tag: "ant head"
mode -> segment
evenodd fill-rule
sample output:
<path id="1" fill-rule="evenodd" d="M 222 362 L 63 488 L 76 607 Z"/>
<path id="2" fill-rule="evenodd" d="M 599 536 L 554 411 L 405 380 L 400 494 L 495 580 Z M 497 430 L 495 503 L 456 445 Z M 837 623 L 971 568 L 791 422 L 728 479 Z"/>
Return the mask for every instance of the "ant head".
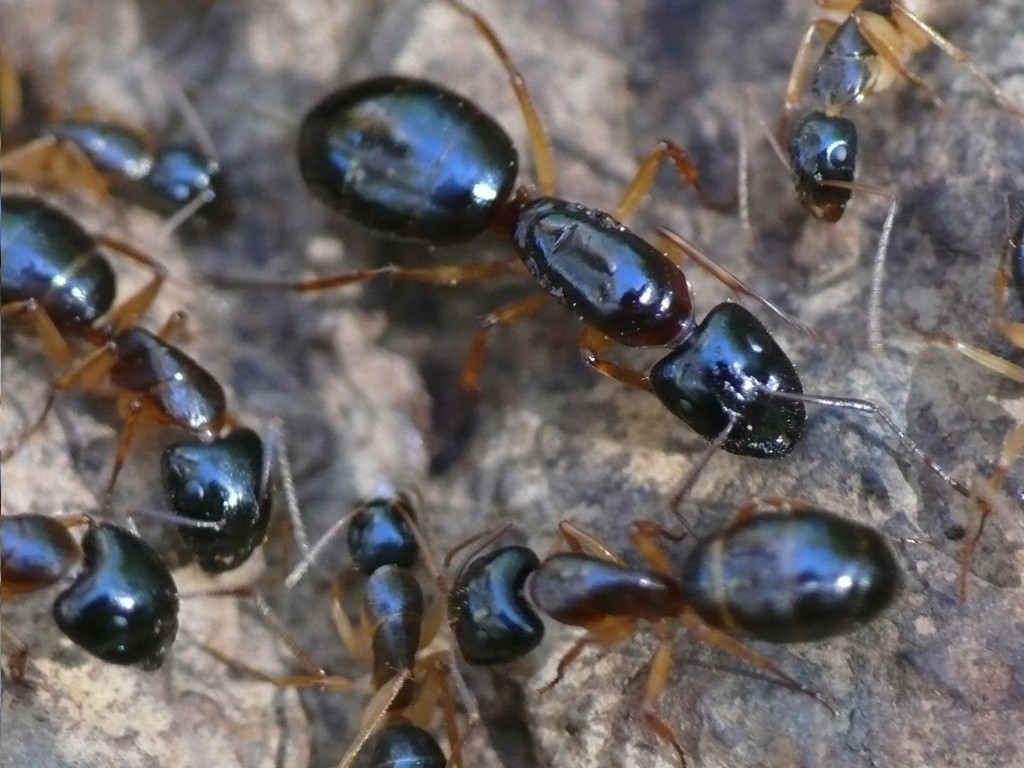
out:
<path id="1" fill-rule="evenodd" d="M 847 187 L 830 184 L 830 182 L 853 183 L 857 149 L 857 137 L 855 124 L 848 119 L 816 111 L 810 113 L 794 126 L 788 141 L 788 149 L 801 204 L 817 218 L 832 222 L 840 218 L 852 193 Z"/>

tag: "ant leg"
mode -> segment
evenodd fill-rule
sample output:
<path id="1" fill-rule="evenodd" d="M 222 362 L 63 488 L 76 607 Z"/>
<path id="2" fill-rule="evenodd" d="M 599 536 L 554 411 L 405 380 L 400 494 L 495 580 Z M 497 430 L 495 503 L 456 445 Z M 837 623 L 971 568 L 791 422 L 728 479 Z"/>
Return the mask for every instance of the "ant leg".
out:
<path id="1" fill-rule="evenodd" d="M 568 546 L 571 552 L 578 553 L 584 553 L 615 564 L 624 566 L 625 564 L 622 558 L 613 553 L 604 543 L 592 534 L 580 528 L 570 521 L 563 520 L 558 523 L 559 532 Z"/>
<path id="2" fill-rule="evenodd" d="M 676 534 L 669 531 L 656 522 L 649 520 L 642 519 L 631 522 L 629 533 L 634 549 L 641 555 L 651 568 L 660 573 L 672 576 L 672 567 L 659 539 L 665 538 L 677 543 L 681 541 L 686 537 L 686 533 Z"/>
<path id="3" fill-rule="evenodd" d="M 343 643 L 351 654 L 362 662 L 369 663 L 373 656 L 367 633 L 361 624 L 358 631 L 346 612 L 343 604 L 344 596 L 350 581 L 358 574 L 354 567 L 349 567 L 340 573 L 331 588 L 331 613 L 339 636 Z"/>
<path id="4" fill-rule="evenodd" d="M 288 563 L 288 540 L 294 538 L 305 558 L 309 553 L 311 548 L 299 505 L 287 449 L 287 442 L 283 420 L 275 416 L 264 430 L 263 441 L 265 446 L 259 486 L 261 499 L 270 494 L 275 472 L 277 484 L 283 493 L 287 516 L 276 528 L 278 534 L 284 528 L 284 535 L 279 537 L 282 543 L 282 558 Z"/>
<path id="5" fill-rule="evenodd" d="M 509 303 L 487 314 L 482 320 L 472 340 L 468 354 L 459 377 L 459 386 L 464 392 L 474 393 L 478 392 L 478 377 L 482 362 L 485 344 L 490 331 L 498 325 L 508 324 L 538 311 L 547 299 L 547 294 L 538 292 Z"/>
<path id="6" fill-rule="evenodd" d="M 461 14 L 469 18 L 500 60 L 507 73 L 509 80 L 520 106 L 526 126 L 533 156 L 538 189 L 543 196 L 551 196 L 557 192 L 557 184 L 553 154 L 550 142 L 522 75 L 516 67 L 508 53 L 489 24 L 482 16 L 465 5 L 459 0 L 447 0 L 448 5 Z"/>
<path id="7" fill-rule="evenodd" d="M 24 116 L 24 97 L 21 76 L 15 64 L 0 53 L 0 130 L 6 132 L 16 127 L 22 120 Z"/>
<path id="8" fill-rule="evenodd" d="M 858 6 L 863 0 L 814 0 L 819 7 L 828 10 L 848 13 Z"/>
<path id="9" fill-rule="evenodd" d="M 143 313 L 151 306 L 167 278 L 167 271 L 164 266 L 151 257 L 121 241 L 98 234 L 96 241 L 124 257 L 142 265 L 153 273 L 149 281 L 133 294 L 108 313 L 105 324 L 110 332 L 117 332 L 135 324 Z"/>
<path id="10" fill-rule="evenodd" d="M 913 326 L 914 330 L 926 340 L 945 346 L 972 360 L 982 366 L 1018 383 L 1024 383 L 1024 368 L 992 353 L 975 346 L 968 344 L 949 334 L 943 332 L 929 331 Z"/>
<path id="11" fill-rule="evenodd" d="M 1007 96 L 1002 89 L 971 60 L 967 53 L 955 46 L 947 39 L 900 3 L 894 1 L 893 6 L 894 16 L 898 27 L 908 34 L 915 32 L 923 35 L 945 54 L 964 67 L 988 89 L 998 104 L 1008 111 L 1020 117 L 1024 117 L 1024 106 Z"/>
<path id="12" fill-rule="evenodd" d="M 0 622 L 0 636 L 2 636 L 3 642 L 7 647 L 7 668 L 12 680 L 16 684 L 30 689 L 36 686 L 28 676 L 27 671 L 29 652 L 28 645 L 11 630 Z"/>
<path id="13" fill-rule="evenodd" d="M 659 226 L 657 233 L 659 243 L 673 253 L 680 254 L 689 258 L 727 287 L 734 292 L 756 300 L 793 327 L 814 338 L 821 338 L 823 334 L 802 323 L 784 311 L 770 300 L 746 284 L 737 276 L 714 261 L 712 257 L 695 244 L 673 231 Z"/>
<path id="14" fill-rule="evenodd" d="M 53 407 L 59 394 L 70 387 L 80 383 L 87 389 L 93 388 L 100 379 L 105 376 L 116 360 L 113 346 L 108 343 L 91 353 L 74 367 L 65 373 L 51 385 L 43 408 L 30 425 L 0 452 L 0 464 L 16 454 L 33 435 L 39 431 Z"/>
<path id="15" fill-rule="evenodd" d="M 647 375 L 638 371 L 606 359 L 599 357 L 611 344 L 612 340 L 603 334 L 591 328 L 584 328 L 579 339 L 579 347 L 584 362 L 593 369 L 602 374 L 637 389 L 650 390 Z"/>
<path id="16" fill-rule="evenodd" d="M 816 37 L 831 38 L 839 28 L 840 24 L 829 19 L 820 18 L 813 21 L 806 30 L 795 55 L 786 88 L 783 110 L 780 117 L 777 135 L 784 138 L 788 134 L 790 120 L 801 93 L 805 84 L 807 73 L 810 68 L 810 53 Z"/>
<path id="17" fill-rule="evenodd" d="M 187 321 L 187 314 L 181 309 L 170 314 L 157 333 L 157 335 L 163 342 L 168 342 L 183 330 Z"/>
<path id="18" fill-rule="evenodd" d="M 758 669 L 773 675 L 780 679 L 786 687 L 806 695 L 817 701 L 829 710 L 837 718 L 839 714 L 838 710 L 819 692 L 795 680 L 766 658 L 748 648 L 730 636 L 706 624 L 692 611 L 688 610 L 679 618 L 699 639 L 723 650 L 745 661 Z"/>
<path id="19" fill-rule="evenodd" d="M 505 261 L 434 266 L 417 268 L 388 265 L 379 268 L 358 270 L 321 277 L 302 280 L 294 280 L 228 275 L 208 274 L 204 277 L 215 286 L 229 288 L 276 289 L 300 292 L 313 292 L 367 281 L 378 277 L 452 287 L 465 283 L 485 281 L 505 276 L 522 274 L 522 270 L 517 268 L 520 264 L 518 259 Z"/>
<path id="20" fill-rule="evenodd" d="M 304 557 L 287 576 L 284 581 L 285 589 L 292 590 L 314 563 L 317 557 L 326 547 L 349 523 L 355 514 L 361 511 L 361 506 L 351 513 L 336 521 L 320 539 L 311 546 L 307 543 L 300 545 L 304 552 Z"/>
<path id="21" fill-rule="evenodd" d="M 0 318 L 7 319 L 15 319 L 21 316 L 28 316 L 32 323 L 35 334 L 39 339 L 42 345 L 43 351 L 47 358 L 63 369 L 67 369 L 73 362 L 74 356 L 67 342 L 45 309 L 34 299 L 10 303 L 0 308 Z"/>
<path id="22" fill-rule="evenodd" d="M 682 183 L 692 188 L 700 201 L 706 207 L 717 210 L 731 211 L 735 206 L 735 200 L 723 202 L 713 200 L 709 198 L 700 182 L 699 172 L 683 148 L 670 140 L 662 139 L 656 145 L 641 161 L 633 177 L 626 187 L 612 211 L 612 217 L 622 222 L 630 217 L 634 212 L 654 181 L 656 173 L 664 161 L 671 160 Z"/>
<path id="23" fill-rule="evenodd" d="M 80 187 L 88 190 L 101 199 L 111 199 L 110 186 L 106 177 L 98 170 L 81 149 L 74 145 L 51 136 L 43 136 L 6 153 L 0 159 L 0 171 L 5 177 L 18 179 L 44 187 L 54 187 L 61 189 Z"/>
<path id="24" fill-rule="evenodd" d="M 469 546 L 479 543 L 465 559 L 464 564 L 471 562 L 481 552 L 502 537 L 512 526 L 510 520 L 474 534 L 461 541 L 448 551 L 443 561 L 445 568 L 449 567 L 457 554 Z M 458 581 L 458 574 L 454 580 Z"/>
<path id="25" fill-rule="evenodd" d="M 559 660 L 554 678 L 543 686 L 537 689 L 537 693 L 543 694 L 547 693 L 560 683 L 564 678 L 565 673 L 567 669 L 580 655 L 587 646 L 600 644 L 600 641 L 588 634 L 576 640 L 566 653 Z"/>
<path id="26" fill-rule="evenodd" d="M 672 729 L 664 719 L 657 713 L 655 705 L 667 685 L 671 668 L 671 641 L 662 628 L 665 622 L 659 622 L 659 634 L 663 635 L 651 662 L 641 706 L 641 712 L 647 725 L 658 737 L 667 742 L 675 751 L 683 768 L 688 765 L 686 755 Z"/>
<path id="27" fill-rule="evenodd" d="M 375 692 L 365 707 L 361 717 L 360 726 L 353 743 L 346 752 L 337 768 L 348 768 L 360 753 L 368 740 L 381 728 L 390 713 L 390 707 L 412 677 L 412 670 L 403 670 Z"/>
<path id="28" fill-rule="evenodd" d="M 923 463 L 959 494 L 969 499 L 975 496 L 963 483 L 953 477 L 915 443 L 887 412 L 873 402 L 854 398 L 828 396 L 766 390 L 762 388 L 762 395 L 785 400 L 816 404 L 824 407 L 857 411 L 874 415 L 898 438 L 904 449 Z"/>
<path id="29" fill-rule="evenodd" d="M 577 625 L 587 630 L 587 634 L 577 639 L 560 659 L 557 665 L 555 677 L 539 689 L 537 693 L 545 693 L 553 688 L 562 681 L 568 668 L 580 655 L 587 646 L 594 645 L 608 646 L 625 639 L 631 635 L 636 627 L 637 619 L 626 616 L 605 616 L 590 623 Z"/>
<path id="30" fill-rule="evenodd" d="M 905 47 L 905 43 L 899 29 L 883 16 L 869 12 L 856 12 L 852 13 L 858 30 L 883 62 L 901 75 L 915 86 L 923 91 L 936 109 L 942 110 L 944 106 L 933 87 L 918 75 L 905 66 L 902 60 L 902 53 Z M 899 8 L 898 3 L 892 3 L 893 8 Z"/>
<path id="31" fill-rule="evenodd" d="M 987 487 L 982 490 L 978 488 L 974 489 L 978 499 L 980 509 L 973 529 L 966 538 L 961 551 L 959 582 L 961 599 L 966 601 L 967 589 L 967 581 L 971 560 L 983 533 L 986 522 L 998 502 L 997 495 L 1004 483 L 1011 463 L 1024 452 L 1024 423 L 1020 423 L 1006 436 L 995 470 L 986 483 Z"/>

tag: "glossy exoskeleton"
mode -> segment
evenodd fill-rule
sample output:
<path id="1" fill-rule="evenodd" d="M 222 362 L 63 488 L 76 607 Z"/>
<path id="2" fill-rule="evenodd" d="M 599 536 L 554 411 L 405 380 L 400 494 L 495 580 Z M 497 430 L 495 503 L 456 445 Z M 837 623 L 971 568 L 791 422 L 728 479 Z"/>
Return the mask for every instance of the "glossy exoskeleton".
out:
<path id="1" fill-rule="evenodd" d="M 70 585 L 60 592 L 52 605 L 55 623 L 75 644 L 106 662 L 121 665 L 133 665 L 149 670 L 159 668 L 177 633 L 178 596 L 176 586 L 165 564 L 151 547 L 126 529 L 85 518 L 62 521 L 41 515 L 0 516 L 0 555 L 2 559 L 2 591 L 4 600 L 33 592 L 66 578 L 82 562 Z M 23 678 L 27 651 L 23 643 L 5 629 L 4 635 L 16 646 L 12 670 L 16 678 Z M 79 546 L 68 530 L 68 525 L 89 524 Z"/>
<path id="2" fill-rule="evenodd" d="M 361 727 L 340 765 L 349 766 L 372 735 L 385 726 L 370 765 L 384 765 L 385 756 L 405 760 L 432 754 L 426 744 L 434 742 L 420 727 L 429 727 L 440 694 L 449 712 L 451 694 L 446 681 L 454 679 L 464 696 L 467 690 L 455 668 L 450 650 L 421 653 L 443 629 L 443 600 L 429 607 L 413 569 L 423 553 L 424 543 L 415 521 L 413 499 L 404 493 L 394 498 L 377 498 L 359 505 L 353 512 L 336 522 L 312 548 L 284 582 L 290 588 L 301 578 L 330 541 L 346 528 L 350 566 L 342 571 L 332 586 L 332 613 L 340 638 L 353 656 L 369 666 L 374 694 L 364 709 Z M 255 672 L 260 678 L 279 686 L 316 685 L 346 689 L 353 685 L 349 679 L 328 675 L 308 663 L 309 675 L 276 677 Z M 363 576 L 362 600 L 358 621 L 351 620 L 345 604 L 351 581 Z M 460 737 L 452 720 L 446 722 L 453 755 L 452 764 L 459 763 Z M 246 667 L 210 648 L 212 653 L 234 667 Z M 428 556 L 428 569 L 437 569 Z M 394 725 L 401 726 L 386 736 Z"/>
<path id="3" fill-rule="evenodd" d="M 381 729 L 368 763 L 369 768 L 445 768 L 448 764 L 443 752 L 435 739 L 426 731 L 404 720 L 398 720 Z"/>
<path id="4" fill-rule="evenodd" d="M 161 461 L 163 485 L 174 515 L 193 521 L 220 524 L 216 529 L 183 526 L 178 530 L 202 569 L 210 573 L 219 573 L 238 568 L 266 538 L 271 515 L 271 499 L 268 456 L 262 438 L 253 430 L 242 427 L 208 442 L 201 440 L 178 441 L 165 449 Z"/>
<path id="5" fill-rule="evenodd" d="M 217 222 L 229 218 L 230 212 L 222 170 L 218 161 L 207 152 L 193 144 L 164 143 L 155 144 L 135 131 L 115 123 L 96 120 L 64 120 L 51 123 L 46 131 L 60 142 L 66 142 L 82 153 L 95 168 L 105 176 L 115 194 L 164 216 L 171 216 L 191 205 L 197 206 L 194 216 L 200 221 Z"/>
<path id="6" fill-rule="evenodd" d="M 16 452 L 43 424 L 60 392 L 79 385 L 88 388 L 105 379 L 113 385 L 124 422 L 119 435 L 114 466 L 107 487 L 108 501 L 140 421 L 171 424 L 210 439 L 228 423 L 223 387 L 193 359 L 166 340 L 184 319 L 180 313 L 174 314 L 158 335 L 133 324 L 152 303 L 167 272 L 147 256 L 111 239 L 92 237 L 67 215 L 33 198 L 5 195 L 0 201 L 0 237 L 5 245 L 0 286 L 2 293 L 2 315 L 5 319 L 23 316 L 32 321 L 45 353 L 65 370 L 51 386 L 46 402 L 36 419 L 1 452 L 4 461 Z M 108 246 L 153 271 L 153 278 L 114 309 L 115 279 L 109 264 L 99 252 L 99 245 Z M 81 339 L 96 348 L 91 353 L 77 360 L 65 337 Z"/>

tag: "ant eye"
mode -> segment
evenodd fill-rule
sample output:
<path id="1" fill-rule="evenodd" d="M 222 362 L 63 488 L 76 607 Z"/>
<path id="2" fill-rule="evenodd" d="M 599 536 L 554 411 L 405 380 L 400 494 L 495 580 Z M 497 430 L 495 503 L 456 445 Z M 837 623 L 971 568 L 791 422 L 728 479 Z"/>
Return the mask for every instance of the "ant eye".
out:
<path id="1" fill-rule="evenodd" d="M 829 164 L 834 167 L 843 167 L 847 162 L 849 153 L 847 144 L 844 141 L 830 146 L 827 153 Z"/>

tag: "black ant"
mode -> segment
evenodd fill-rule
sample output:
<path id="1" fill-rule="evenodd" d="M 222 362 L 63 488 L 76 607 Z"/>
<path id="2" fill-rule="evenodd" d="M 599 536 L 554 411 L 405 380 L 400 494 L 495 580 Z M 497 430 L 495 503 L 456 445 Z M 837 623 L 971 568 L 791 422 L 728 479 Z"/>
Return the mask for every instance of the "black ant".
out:
<path id="1" fill-rule="evenodd" d="M 888 198 L 890 205 L 877 246 L 873 270 L 868 318 L 868 339 L 872 347 L 881 348 L 881 297 L 887 249 L 898 205 L 897 192 L 884 187 L 854 183 L 857 144 L 856 125 L 839 113 L 871 94 L 886 89 L 901 76 L 925 92 L 936 106 L 942 106 L 932 87 L 905 66 L 904 59 L 933 45 L 962 65 L 991 92 L 999 106 L 1024 119 L 1024 106 L 1010 99 L 969 57 L 897 0 L 815 0 L 819 7 L 849 14 L 842 22 L 819 18 L 809 26 L 798 48 L 787 85 L 780 134 L 787 137 L 785 153 L 771 133 L 767 131 L 776 152 L 792 170 L 800 203 L 814 217 L 831 223 L 840 219 L 853 191 Z M 813 70 L 811 89 L 820 106 L 789 127 L 811 65 L 811 48 L 819 34 L 830 36 Z"/>
<path id="2" fill-rule="evenodd" d="M 191 220 L 210 225 L 229 222 L 233 215 L 222 170 L 210 139 L 184 94 L 169 78 L 164 78 L 171 93 L 175 96 L 197 139 L 197 143 L 166 142 L 120 119 L 87 111 L 72 117 L 56 117 L 57 111 L 51 107 L 37 137 L 5 153 L 0 163 L 5 177 L 18 179 L 42 188 L 85 189 L 102 199 L 114 195 L 171 219 L 170 227 Z M 0 72 L 8 91 L 0 105 L 4 124 L 17 125 L 21 118 L 21 79 L 13 65 L 0 57 Z"/>
<path id="3" fill-rule="evenodd" d="M 584 361 L 600 373 L 656 395 L 668 409 L 708 441 L 724 434 L 721 447 L 734 454 L 771 458 L 787 455 L 805 431 L 805 402 L 875 413 L 909 450 L 965 496 L 968 490 L 930 460 L 882 410 L 868 401 L 804 394 L 795 368 L 759 319 L 736 303 L 720 303 L 697 325 L 688 282 L 677 262 L 618 222 L 636 208 L 662 159 L 671 159 L 680 175 L 704 199 L 697 170 L 679 147 L 666 140 L 645 158 L 611 214 L 554 197 L 555 183 L 551 150 L 522 77 L 486 20 L 456 0 L 447 3 L 471 20 L 504 65 L 527 124 L 541 197 L 521 187 L 513 193 L 518 159 L 510 138 L 492 119 L 467 100 L 435 84 L 399 76 L 381 76 L 333 92 L 305 116 L 299 131 L 299 165 L 307 184 L 318 197 L 363 224 L 393 236 L 418 239 L 435 244 L 469 239 L 490 227 L 510 238 L 519 258 L 542 290 L 488 313 L 475 334 L 459 382 L 465 392 L 475 394 L 486 340 L 492 329 L 535 312 L 544 302 L 546 292 L 586 324 L 579 342 Z M 445 285 L 482 280 L 515 272 L 513 260 L 485 263 L 414 268 L 390 266 L 301 281 L 210 277 L 220 284 L 316 291 L 382 276 Z M 733 290 L 756 298 L 795 326 L 801 325 L 712 261 L 702 249 L 670 230 L 658 229 L 661 242 L 674 254 L 690 257 Z M 667 347 L 671 350 L 645 374 L 600 357 L 615 342 L 634 347 Z"/>
<path id="4" fill-rule="evenodd" d="M 687 759 L 671 728 L 657 713 L 655 705 L 669 678 L 673 622 L 680 621 L 698 637 L 781 679 L 786 686 L 812 697 L 837 714 L 822 695 L 792 679 L 766 659 L 743 646 L 735 637 L 787 643 L 818 640 L 848 632 L 873 619 L 894 600 L 900 581 L 899 567 L 884 538 L 873 529 L 791 499 L 774 498 L 743 505 L 729 525 L 700 541 L 688 555 L 677 578 L 656 538 L 683 539 L 650 521 L 638 521 L 631 525 L 631 538 L 649 568 L 630 567 L 596 538 L 564 520 L 558 527 L 571 552 L 552 554 L 542 561 L 527 547 L 507 546 L 470 557 L 454 579 L 449 594 L 449 620 L 463 656 L 471 663 L 506 663 L 537 646 L 545 628 L 535 610 L 559 622 L 587 629 L 588 634 L 573 644 L 558 662 L 556 676 L 543 690 L 552 688 L 588 644 L 612 645 L 632 634 L 640 621 L 654 622 L 659 639 L 645 687 L 641 710 L 650 729 L 672 746 L 684 766 Z"/>
<path id="5" fill-rule="evenodd" d="M 78 646 L 109 664 L 134 665 L 147 670 L 159 668 L 177 633 L 178 593 L 171 574 L 157 552 L 129 530 L 85 516 L 54 518 L 38 514 L 0 515 L 0 592 L 5 602 L 48 588 L 74 573 L 73 582 L 58 595 L 53 604 L 53 618 L 58 627 Z M 14 633 L 1 625 L 5 642 L 10 642 L 14 648 L 8 659 L 13 680 L 27 684 L 28 647 Z M 79 545 L 68 529 L 81 525 L 88 525 Z"/>
<path id="6" fill-rule="evenodd" d="M 105 237 L 88 235 L 72 218 L 37 199 L 6 194 L 0 203 L 0 237 L 5 245 L 0 282 L 2 289 L 2 318 L 29 317 L 48 357 L 65 370 L 52 384 L 43 408 L 29 426 L 0 452 L 0 461 L 8 460 L 40 429 L 60 393 L 77 385 L 94 392 L 106 378 L 114 389 L 123 423 L 118 438 L 114 465 L 105 491 L 106 507 L 138 427 L 146 423 L 167 423 L 211 439 L 231 424 L 223 388 L 209 372 L 167 340 L 185 321 L 182 312 L 173 314 L 157 335 L 134 324 L 156 297 L 167 271 L 151 258 L 125 244 Z M 114 308 L 115 274 L 99 247 L 106 247 L 146 267 L 154 274 L 142 288 Z M 77 361 L 67 339 L 82 339 L 95 350 Z"/>
<path id="7" fill-rule="evenodd" d="M 415 515 L 414 498 L 403 493 L 394 499 L 378 498 L 364 503 L 333 525 L 285 580 L 286 589 L 295 586 L 325 547 L 341 531 L 347 528 L 347 545 L 351 563 L 333 582 L 331 608 L 338 634 L 351 655 L 370 666 L 373 695 L 364 708 L 360 728 L 339 766 L 348 767 L 375 733 L 384 726 L 370 765 L 381 765 L 383 751 L 396 750 L 401 754 L 425 752 L 436 755 L 439 751 L 434 739 L 420 729 L 430 725 L 440 695 L 451 749 L 449 765 L 460 765 L 464 733 L 460 735 L 456 725 L 450 683 L 454 683 L 470 712 L 470 727 L 480 718 L 455 663 L 449 648 L 435 646 L 444 625 L 444 599 L 429 607 L 413 570 L 421 556 L 440 584 L 442 579 Z M 311 660 L 281 626 L 276 627 L 284 643 L 307 670 L 303 675 L 270 676 L 208 646 L 207 651 L 234 669 L 280 687 L 322 687 L 345 691 L 355 686 L 351 679 L 327 674 Z M 360 576 L 365 579 L 359 622 L 351 621 L 344 604 L 352 580 Z M 414 734 L 395 735 L 388 729 L 397 725 L 415 728 Z M 262 611 L 270 618 L 269 607 Z M 406 745 L 404 735 L 413 741 Z"/>
<path id="8" fill-rule="evenodd" d="M 971 560 L 981 537 L 988 517 L 1000 503 L 999 496 L 1014 460 L 1024 452 L 1024 421 L 1013 428 L 1005 438 L 993 474 L 979 485 L 971 485 L 980 507 L 979 517 L 966 537 L 961 554 L 959 585 L 961 597 L 966 600 L 968 575 Z M 1024 350 L 1024 323 L 1010 321 L 1007 305 L 1008 284 L 1012 282 L 1020 301 L 1024 303 L 1024 213 L 1022 213 L 1007 237 L 994 278 L 995 325 L 1004 338 L 1017 347 Z M 964 342 L 946 333 L 917 330 L 927 339 L 950 348 L 981 365 L 1016 382 L 1024 384 L 1024 368 L 992 353 Z"/>

